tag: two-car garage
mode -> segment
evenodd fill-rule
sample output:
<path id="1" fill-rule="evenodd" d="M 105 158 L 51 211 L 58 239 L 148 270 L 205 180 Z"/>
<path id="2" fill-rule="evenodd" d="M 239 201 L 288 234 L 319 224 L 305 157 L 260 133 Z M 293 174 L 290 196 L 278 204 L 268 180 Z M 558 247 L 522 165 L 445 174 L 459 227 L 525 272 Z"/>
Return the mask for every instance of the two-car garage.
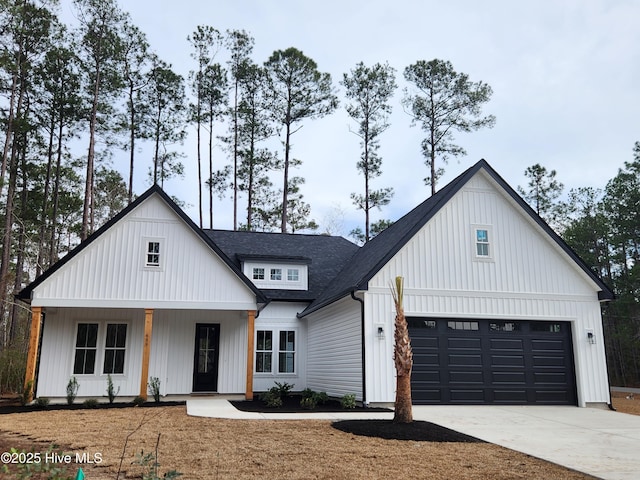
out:
<path id="1" fill-rule="evenodd" d="M 407 319 L 414 358 L 412 377 L 412 399 L 414 404 L 577 404 L 570 322 L 479 320 L 411 317 Z"/>

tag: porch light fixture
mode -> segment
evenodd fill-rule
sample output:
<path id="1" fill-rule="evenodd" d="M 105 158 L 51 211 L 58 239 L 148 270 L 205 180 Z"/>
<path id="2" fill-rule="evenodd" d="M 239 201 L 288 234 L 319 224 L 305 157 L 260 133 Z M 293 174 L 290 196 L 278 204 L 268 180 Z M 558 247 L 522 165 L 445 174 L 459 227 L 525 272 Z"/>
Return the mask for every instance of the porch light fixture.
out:
<path id="1" fill-rule="evenodd" d="M 378 339 L 384 339 L 385 337 L 384 331 L 384 327 L 382 326 L 378 326 L 377 329 L 377 335 Z"/>
<path id="2" fill-rule="evenodd" d="M 595 336 L 593 330 L 589 329 L 587 329 L 587 339 L 589 344 L 594 344 L 596 343 Z"/>

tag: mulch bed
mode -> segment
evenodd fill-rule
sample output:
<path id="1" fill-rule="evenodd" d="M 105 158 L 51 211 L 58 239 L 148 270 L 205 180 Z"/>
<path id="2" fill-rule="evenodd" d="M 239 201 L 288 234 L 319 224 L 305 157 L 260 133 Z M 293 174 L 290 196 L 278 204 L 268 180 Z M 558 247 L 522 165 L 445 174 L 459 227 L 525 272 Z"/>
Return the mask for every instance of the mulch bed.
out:
<path id="1" fill-rule="evenodd" d="M 382 438 L 392 440 L 399 440 L 423 442 L 448 442 L 471 443 L 487 443 L 482 440 L 461 433 L 429 422 L 421 421 L 414 421 L 407 424 L 399 423 L 395 423 L 391 420 L 343 420 L 332 423 L 332 426 L 341 431 L 361 436 Z"/>
<path id="2" fill-rule="evenodd" d="M 330 400 L 322 404 L 318 404 L 314 409 L 305 409 L 300 406 L 300 401 L 302 396 L 294 394 L 282 398 L 283 406 L 275 408 L 266 406 L 264 402 L 259 399 L 259 395 L 255 395 L 254 400 L 245 400 L 231 401 L 230 403 L 239 410 L 248 412 L 271 413 L 301 413 L 324 412 L 388 412 L 392 410 L 384 408 L 369 408 L 357 406 L 351 409 L 343 408 L 338 400 Z"/>
<path id="3" fill-rule="evenodd" d="M 17 400 L 9 400 L 3 399 L 0 403 L 0 415 L 5 414 L 22 413 L 40 411 L 67 410 L 81 410 L 125 408 L 133 407 L 134 403 L 115 402 L 111 404 L 106 402 L 97 404 L 90 407 L 85 405 L 81 402 L 72 404 L 50 404 L 45 407 L 41 407 L 34 404 L 22 406 Z M 146 402 L 138 407 L 142 408 L 147 408 L 171 406 L 181 405 L 185 405 L 186 401 L 169 401 L 160 403 L 150 402 Z"/>
<path id="4" fill-rule="evenodd" d="M 431 442 L 486 443 L 481 440 L 446 428 L 429 422 L 417 421 L 407 424 L 395 423 L 391 420 L 366 419 L 364 420 L 344 420 L 333 422 L 332 426 L 338 430 L 360 436 L 372 437 L 395 440 Z M 267 413 L 299 413 L 322 412 L 390 412 L 391 409 L 358 407 L 354 409 L 344 409 L 338 400 L 331 400 L 311 410 L 301 408 L 300 403 L 301 396 L 291 395 L 283 398 L 283 406 L 275 408 L 267 407 L 264 402 L 256 398 L 250 401 L 230 401 L 240 411 Z"/>

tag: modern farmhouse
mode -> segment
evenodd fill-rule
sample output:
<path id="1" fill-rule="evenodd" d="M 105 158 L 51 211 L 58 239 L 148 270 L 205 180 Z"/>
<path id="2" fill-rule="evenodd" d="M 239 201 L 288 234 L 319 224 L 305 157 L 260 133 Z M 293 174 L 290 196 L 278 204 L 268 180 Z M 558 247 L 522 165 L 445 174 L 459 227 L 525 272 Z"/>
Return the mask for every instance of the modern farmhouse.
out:
<path id="1" fill-rule="evenodd" d="M 483 159 L 362 247 L 341 237 L 212 230 L 199 229 L 159 187 L 154 186 L 17 295 L 31 306 L 32 322 L 27 381 L 33 380 L 37 396 L 64 397 L 69 378 L 77 377 L 80 397 L 103 397 L 108 374 L 123 396 L 146 396 L 149 377 L 159 377 L 162 396 L 200 393 L 241 394 L 249 398 L 279 381 L 337 396 L 352 393 L 367 406 L 394 402 L 393 328 L 394 310 L 389 284 L 397 275 L 405 278 L 405 306 L 414 352 L 412 395 L 415 404 L 566 404 L 584 406 L 610 403 L 600 304 L 613 299 L 612 292 Z"/>

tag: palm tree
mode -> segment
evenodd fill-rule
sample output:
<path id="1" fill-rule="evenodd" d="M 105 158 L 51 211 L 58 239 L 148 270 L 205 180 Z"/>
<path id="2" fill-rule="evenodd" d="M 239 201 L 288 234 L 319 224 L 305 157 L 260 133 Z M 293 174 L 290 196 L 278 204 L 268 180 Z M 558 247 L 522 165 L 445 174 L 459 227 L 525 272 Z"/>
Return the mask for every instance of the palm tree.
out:
<path id="1" fill-rule="evenodd" d="M 403 277 L 399 276 L 395 278 L 395 283 L 391 281 L 391 291 L 395 305 L 396 312 L 394 334 L 394 359 L 397 376 L 396 379 L 396 389 L 395 410 L 393 422 L 397 423 L 409 423 L 413 422 L 412 411 L 411 386 L 411 375 L 413 360 L 412 351 L 408 329 L 403 307 Z"/>

